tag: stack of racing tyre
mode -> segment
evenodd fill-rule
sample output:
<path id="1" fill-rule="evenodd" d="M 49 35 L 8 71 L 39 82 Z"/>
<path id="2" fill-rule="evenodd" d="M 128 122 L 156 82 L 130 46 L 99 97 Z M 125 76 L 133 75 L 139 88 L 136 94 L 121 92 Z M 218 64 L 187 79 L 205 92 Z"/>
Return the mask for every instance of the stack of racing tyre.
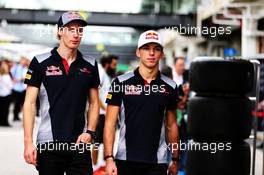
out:
<path id="1" fill-rule="evenodd" d="M 241 60 L 206 57 L 199 57 L 194 59 L 190 66 L 190 88 L 196 95 L 190 99 L 188 109 L 188 130 L 192 140 L 188 145 L 186 169 L 187 175 L 250 175 L 250 145 L 244 141 L 250 136 L 252 123 L 252 103 L 246 95 L 251 92 L 254 84 L 254 65 L 250 62 L 245 60 Z"/>

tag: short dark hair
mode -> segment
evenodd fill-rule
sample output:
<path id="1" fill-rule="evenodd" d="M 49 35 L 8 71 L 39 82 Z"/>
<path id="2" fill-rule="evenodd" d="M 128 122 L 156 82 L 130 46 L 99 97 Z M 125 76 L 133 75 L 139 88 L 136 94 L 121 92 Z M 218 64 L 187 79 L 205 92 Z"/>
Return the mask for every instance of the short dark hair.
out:
<path id="1" fill-rule="evenodd" d="M 174 63 L 175 65 L 177 61 L 181 59 L 181 60 L 185 61 L 184 57 L 175 57 L 174 59 Z"/>
<path id="2" fill-rule="evenodd" d="M 163 66 L 162 70 L 161 68 L 161 73 L 166 76 L 170 78 L 174 77 L 173 76 L 172 72 L 172 68 L 168 66 L 164 65 L 166 66 Z"/>
<path id="3" fill-rule="evenodd" d="M 103 68 L 104 67 L 106 66 L 106 64 L 110 64 L 111 62 L 111 58 L 110 60 L 109 56 L 102 56 L 100 60 L 100 62 Z"/>
<path id="4" fill-rule="evenodd" d="M 103 68 L 104 67 L 105 67 L 106 64 L 111 64 L 112 60 L 115 60 L 113 59 L 117 60 L 120 58 L 116 55 L 105 55 L 101 57 L 100 62 Z"/>
<path id="5" fill-rule="evenodd" d="M 112 55 L 112 54 L 108 56 L 110 60 L 110 64 L 111 63 L 113 59 L 118 60 L 120 58 L 116 55 Z"/>

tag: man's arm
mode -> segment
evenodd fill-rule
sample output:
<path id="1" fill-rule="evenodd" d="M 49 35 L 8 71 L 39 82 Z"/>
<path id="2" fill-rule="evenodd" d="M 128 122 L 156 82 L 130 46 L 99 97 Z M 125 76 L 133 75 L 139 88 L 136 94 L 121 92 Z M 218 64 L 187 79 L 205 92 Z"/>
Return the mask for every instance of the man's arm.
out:
<path id="1" fill-rule="evenodd" d="M 176 112 L 174 111 L 167 111 L 167 123 L 166 121 L 167 126 L 167 130 L 168 140 L 170 144 L 179 144 L 179 140 L 178 127 L 176 120 Z M 178 157 L 179 154 L 178 151 L 174 150 L 171 151 L 173 151 L 172 153 L 173 157 Z"/>
<path id="2" fill-rule="evenodd" d="M 32 86 L 29 85 L 27 88 L 26 93 L 23 109 L 23 117 L 24 137 L 24 157 L 27 163 L 36 165 L 36 156 L 37 156 L 35 147 L 33 144 L 33 133 L 34 125 L 36 110 L 36 101 L 39 90 L 39 88 Z"/>
<path id="3" fill-rule="evenodd" d="M 111 105 L 107 105 L 106 115 L 105 119 L 104 134 L 104 144 L 105 156 L 107 156 L 108 157 L 106 160 L 106 173 L 111 174 L 117 174 L 117 169 L 115 165 L 113 157 L 109 157 L 110 156 L 113 156 L 113 149 L 115 137 L 115 132 L 116 124 L 120 108 L 119 106 Z"/>
<path id="4" fill-rule="evenodd" d="M 113 148 L 115 137 L 115 132 L 116 124 L 120 108 L 119 106 L 109 105 L 107 105 L 106 117 L 105 118 L 104 135 L 104 144 L 105 156 L 112 155 L 113 155 Z"/>
<path id="5" fill-rule="evenodd" d="M 90 88 L 88 94 L 89 92 L 89 100 L 88 98 L 89 103 L 89 107 L 87 115 L 87 119 L 88 123 L 87 129 L 93 132 L 95 132 L 97 125 L 99 114 L 99 101 L 98 88 Z M 78 144 L 82 142 L 85 143 L 90 143 L 92 140 L 92 135 L 89 134 L 85 132 L 86 133 L 82 133 L 78 138 L 76 142 L 76 144 Z"/>
<path id="6" fill-rule="evenodd" d="M 100 110 L 99 99 L 98 88 L 91 88 L 89 91 L 89 106 L 88 113 L 87 118 L 88 116 L 87 122 L 88 120 L 88 127 L 87 125 L 88 130 L 95 131 L 96 129 L 99 116 L 99 108 Z"/>
<path id="7" fill-rule="evenodd" d="M 172 158 L 179 158 L 179 150 L 174 148 L 179 148 L 179 141 L 178 126 L 176 120 L 176 114 L 175 110 L 171 110 L 167 111 L 166 123 L 167 127 L 167 132 L 168 140 L 171 145 L 171 148 Z M 174 175 L 174 174 L 176 175 L 178 171 L 178 162 L 176 161 L 172 161 L 172 163 L 169 168 L 169 171 Z"/>

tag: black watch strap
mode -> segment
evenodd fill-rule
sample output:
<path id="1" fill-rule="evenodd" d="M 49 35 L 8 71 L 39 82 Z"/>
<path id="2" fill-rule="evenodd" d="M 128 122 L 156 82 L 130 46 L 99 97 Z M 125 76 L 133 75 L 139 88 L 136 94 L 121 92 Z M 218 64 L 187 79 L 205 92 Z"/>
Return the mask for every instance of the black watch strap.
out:
<path id="1" fill-rule="evenodd" d="M 93 140 L 95 140 L 97 137 L 96 132 L 90 130 L 86 130 L 86 133 L 90 134 Z"/>
<path id="2" fill-rule="evenodd" d="M 110 158 L 113 158 L 114 161 L 114 156 L 112 155 L 108 155 L 104 157 L 104 159 L 105 161 Z"/>

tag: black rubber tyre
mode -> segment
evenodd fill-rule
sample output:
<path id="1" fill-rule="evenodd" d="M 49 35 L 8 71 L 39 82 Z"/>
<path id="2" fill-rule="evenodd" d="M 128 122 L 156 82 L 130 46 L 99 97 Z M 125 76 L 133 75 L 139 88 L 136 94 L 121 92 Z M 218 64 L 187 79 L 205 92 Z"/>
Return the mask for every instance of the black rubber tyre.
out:
<path id="1" fill-rule="evenodd" d="M 200 93 L 215 94 L 226 94 L 243 95 L 248 93 L 252 91 L 254 80 L 254 67 L 252 63 L 248 61 L 244 60 L 227 60 L 220 58 L 214 58 L 198 57 L 191 63 L 190 68 L 189 76 L 190 82 L 190 89 L 195 92 L 199 94 Z"/>
<path id="2" fill-rule="evenodd" d="M 202 97 L 196 96 L 190 99 L 188 109 L 188 130 L 191 137 L 193 139 L 196 141 L 215 141 L 213 140 L 224 141 L 243 140 L 249 137 L 251 130 L 252 123 L 251 106 L 252 106 L 251 102 L 248 98 L 244 97 L 213 97 Z"/>
<path id="3" fill-rule="evenodd" d="M 186 174 L 189 175 L 250 175 L 250 147 L 248 143 L 243 142 L 239 144 L 231 144 L 231 150 L 227 151 L 228 150 L 219 150 L 217 152 L 213 151 L 206 151 L 198 150 L 200 151 L 191 150 L 187 151 Z M 216 144 L 219 149 L 219 143 L 213 143 L 213 146 L 212 143 L 208 145 L 214 147 Z M 224 149 L 228 149 L 227 143 L 225 143 Z M 222 149 L 224 143 L 221 143 Z"/>

